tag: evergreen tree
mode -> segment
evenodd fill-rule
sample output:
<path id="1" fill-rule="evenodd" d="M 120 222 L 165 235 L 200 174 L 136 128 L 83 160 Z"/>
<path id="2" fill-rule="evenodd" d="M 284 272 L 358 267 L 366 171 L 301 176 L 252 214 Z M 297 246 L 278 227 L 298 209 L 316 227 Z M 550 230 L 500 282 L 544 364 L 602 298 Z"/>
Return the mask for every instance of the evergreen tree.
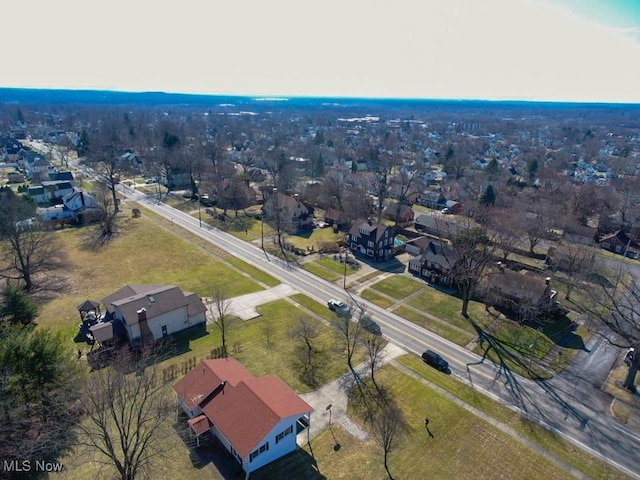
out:
<path id="1" fill-rule="evenodd" d="M 485 169 L 485 172 L 490 176 L 497 176 L 499 173 L 499 165 L 496 159 L 492 158 L 488 163 Z"/>
<path id="2" fill-rule="evenodd" d="M 83 128 L 77 142 L 76 150 L 78 157 L 83 157 L 88 153 L 89 145 L 89 141 L 87 132 Z"/>
<path id="3" fill-rule="evenodd" d="M 25 325 L 31 323 L 36 317 L 38 312 L 38 308 L 35 302 L 27 296 L 24 290 L 14 283 L 7 281 L 3 290 L 3 295 L 2 304 L 0 304 L 0 321 L 7 321 L 14 324 L 20 323 Z"/>
<path id="4" fill-rule="evenodd" d="M 494 189 L 492 185 L 488 185 L 482 195 L 480 199 L 480 203 L 484 205 L 495 205 L 496 198 L 496 194 Z"/>
<path id="5" fill-rule="evenodd" d="M 538 160 L 535 158 L 529 161 L 528 166 L 528 172 L 530 184 L 536 180 L 537 174 L 539 168 L 539 164 Z"/>

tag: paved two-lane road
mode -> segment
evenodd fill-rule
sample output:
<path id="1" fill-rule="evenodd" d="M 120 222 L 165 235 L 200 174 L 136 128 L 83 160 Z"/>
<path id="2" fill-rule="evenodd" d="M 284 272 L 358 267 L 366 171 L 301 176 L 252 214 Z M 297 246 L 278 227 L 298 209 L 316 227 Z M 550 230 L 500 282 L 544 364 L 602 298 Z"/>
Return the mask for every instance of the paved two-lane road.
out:
<path id="1" fill-rule="evenodd" d="M 504 371 L 490 362 L 482 362 L 479 356 L 355 295 L 354 301 L 366 306 L 368 313 L 380 325 L 383 335 L 390 341 L 410 352 L 419 354 L 427 348 L 431 348 L 443 354 L 450 362 L 452 374 L 491 396 L 518 410 L 525 415 L 615 466 L 633 477 L 640 479 L 640 436 L 620 426 L 609 416 L 601 397 L 590 394 L 589 390 L 581 388 L 577 390 L 575 376 L 557 376 L 552 382 L 535 382 Z M 253 244 L 241 241 L 231 235 L 204 224 L 201 228 L 198 220 L 183 212 L 161 203 L 125 186 L 120 186 L 121 191 L 128 197 L 139 201 L 153 211 L 169 219 L 175 224 L 212 243 L 231 254 L 260 268 L 276 278 L 322 303 L 333 297 L 347 300 L 348 296 L 344 290 L 276 257 L 266 254 Z M 590 361 L 588 355 L 582 361 Z"/>

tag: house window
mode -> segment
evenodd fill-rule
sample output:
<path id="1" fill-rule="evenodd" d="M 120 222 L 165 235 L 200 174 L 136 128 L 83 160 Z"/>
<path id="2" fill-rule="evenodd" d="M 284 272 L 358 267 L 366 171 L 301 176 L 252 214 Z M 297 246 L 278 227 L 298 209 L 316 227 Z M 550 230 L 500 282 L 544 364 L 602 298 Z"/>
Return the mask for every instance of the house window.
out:
<path id="1" fill-rule="evenodd" d="M 382 248 L 382 241 L 379 241 L 378 243 L 378 247 L 381 248 Z"/>
<path id="2" fill-rule="evenodd" d="M 616 245 L 615 250 L 616 253 L 620 253 L 622 251 L 622 247 L 620 245 Z"/>
<path id="3" fill-rule="evenodd" d="M 604 242 L 601 244 L 602 248 L 608 249 L 610 248 L 610 244 L 608 242 Z"/>
<path id="4" fill-rule="evenodd" d="M 290 426 L 282 432 L 280 433 L 276 436 L 276 445 L 280 441 L 285 437 L 293 432 L 293 427 L 292 425 Z"/>
<path id="5" fill-rule="evenodd" d="M 168 335 L 167 327 L 166 325 L 162 325 L 161 328 L 162 332 L 162 336 L 165 337 Z"/>
<path id="6" fill-rule="evenodd" d="M 370 232 L 368 230 L 364 229 L 360 228 L 362 229 L 359 229 L 359 233 L 364 236 L 368 236 Z"/>
<path id="7" fill-rule="evenodd" d="M 257 449 L 250 453 L 249 460 L 251 462 L 258 456 L 262 453 L 269 450 L 269 442 L 267 442 L 261 446 Z"/>
<path id="8" fill-rule="evenodd" d="M 352 244 L 351 242 L 351 248 L 352 250 L 356 250 L 357 248 L 357 243 L 353 242 Z"/>
<path id="9" fill-rule="evenodd" d="M 374 246 L 374 242 L 372 241 L 368 241 L 367 244 L 368 247 L 371 248 Z"/>

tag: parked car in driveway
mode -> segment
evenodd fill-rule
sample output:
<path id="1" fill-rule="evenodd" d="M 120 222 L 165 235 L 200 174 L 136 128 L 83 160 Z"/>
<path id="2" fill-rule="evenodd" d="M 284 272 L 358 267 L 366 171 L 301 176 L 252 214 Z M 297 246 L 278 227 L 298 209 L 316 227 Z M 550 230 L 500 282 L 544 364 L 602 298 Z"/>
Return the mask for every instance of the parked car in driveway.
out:
<path id="1" fill-rule="evenodd" d="M 448 371 L 449 365 L 447 361 L 442 358 L 439 354 L 431 350 L 426 350 L 422 355 L 423 361 L 429 365 L 443 372 Z"/>
<path id="2" fill-rule="evenodd" d="M 332 311 L 337 313 L 341 315 L 349 315 L 351 308 L 343 302 L 335 299 L 330 299 L 327 303 L 328 308 Z"/>

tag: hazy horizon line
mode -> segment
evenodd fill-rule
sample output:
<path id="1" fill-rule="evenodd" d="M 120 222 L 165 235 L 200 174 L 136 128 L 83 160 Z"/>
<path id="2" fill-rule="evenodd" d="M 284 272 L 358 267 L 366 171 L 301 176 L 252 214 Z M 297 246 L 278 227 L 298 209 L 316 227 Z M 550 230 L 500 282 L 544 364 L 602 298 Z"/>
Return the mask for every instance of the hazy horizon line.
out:
<path id="1" fill-rule="evenodd" d="M 178 95 L 200 97 L 248 98 L 255 100 L 265 100 L 284 101 L 297 99 L 338 100 L 381 100 L 416 101 L 485 102 L 508 103 L 539 103 L 597 105 L 619 105 L 640 106 L 640 102 L 626 101 L 601 101 L 595 100 L 527 98 L 523 97 L 518 98 L 460 97 L 421 97 L 399 96 L 374 96 L 370 95 L 354 96 L 344 95 L 310 94 L 303 95 L 299 94 L 291 95 L 264 93 L 212 93 L 159 90 L 137 90 L 79 87 L 33 87 L 11 86 L 0 86 L 0 90 L 41 91 L 78 92 L 97 92 L 146 95 L 144 94 L 167 95 Z"/>

